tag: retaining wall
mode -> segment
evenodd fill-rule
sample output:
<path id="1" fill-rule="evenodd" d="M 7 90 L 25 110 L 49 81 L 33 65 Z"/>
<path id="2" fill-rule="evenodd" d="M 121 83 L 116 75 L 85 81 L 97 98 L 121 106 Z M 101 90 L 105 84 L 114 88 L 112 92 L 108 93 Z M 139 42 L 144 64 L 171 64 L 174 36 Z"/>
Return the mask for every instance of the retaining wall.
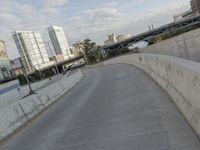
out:
<path id="1" fill-rule="evenodd" d="M 69 90 L 82 79 L 83 75 L 80 71 L 55 83 L 45 88 L 38 91 L 36 95 L 32 95 L 23 99 L 16 103 L 2 109 L 0 109 L 0 140 L 1 140 L 7 136 L 31 119 L 40 112 L 55 101 Z"/>
<path id="2" fill-rule="evenodd" d="M 153 45 L 152 45 L 140 50 L 141 53 L 152 53 L 157 54 L 168 55 L 182 58 L 187 59 L 193 61 L 200 62 L 200 29 L 197 29 L 174 37 L 167 40 L 162 41 Z"/>
<path id="3" fill-rule="evenodd" d="M 188 121 L 200 137 L 200 64 L 186 60 L 174 57 L 154 54 L 130 54 L 132 55 L 127 55 L 112 59 L 105 62 L 104 61 L 104 65 L 114 64 L 118 63 L 131 64 L 136 66 L 142 69 L 154 79 L 169 95 L 173 100 Z"/>

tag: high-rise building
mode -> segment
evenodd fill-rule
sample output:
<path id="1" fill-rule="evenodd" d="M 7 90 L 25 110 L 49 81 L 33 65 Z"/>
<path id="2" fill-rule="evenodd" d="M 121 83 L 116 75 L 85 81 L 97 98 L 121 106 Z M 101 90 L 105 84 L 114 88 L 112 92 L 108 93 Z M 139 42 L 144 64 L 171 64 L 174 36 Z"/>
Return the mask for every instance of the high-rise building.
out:
<path id="1" fill-rule="evenodd" d="M 67 39 L 66 38 L 63 28 L 56 26 L 52 26 L 48 28 L 49 35 L 52 42 L 52 44 L 54 48 L 56 55 L 63 55 L 65 60 L 70 58 L 74 56 L 71 54 Z"/>
<path id="2" fill-rule="evenodd" d="M 200 13 L 200 0 L 192 0 L 190 1 L 192 10 L 195 15 L 199 15 Z"/>
<path id="3" fill-rule="evenodd" d="M 13 71 L 12 70 L 10 62 L 8 58 L 8 56 L 6 50 L 6 45 L 4 41 L 0 41 L 0 82 L 4 82 L 3 81 L 11 79 L 15 76 Z"/>
<path id="4" fill-rule="evenodd" d="M 20 55 L 23 67 L 26 71 L 27 75 L 28 74 L 35 72 L 35 70 L 39 70 L 46 67 L 51 64 L 49 60 L 48 54 L 43 41 L 40 33 L 39 32 L 27 31 L 16 31 L 13 33 L 13 37 Z"/>

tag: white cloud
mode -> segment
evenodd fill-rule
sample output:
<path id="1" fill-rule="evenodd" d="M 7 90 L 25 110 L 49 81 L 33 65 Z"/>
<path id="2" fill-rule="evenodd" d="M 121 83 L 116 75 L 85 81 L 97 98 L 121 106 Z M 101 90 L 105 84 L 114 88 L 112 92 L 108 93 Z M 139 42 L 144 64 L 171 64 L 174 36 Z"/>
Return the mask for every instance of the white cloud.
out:
<path id="1" fill-rule="evenodd" d="M 86 16 L 87 15 L 95 19 L 104 18 L 104 17 L 107 18 L 113 17 L 117 17 L 121 14 L 120 13 L 117 8 L 113 8 L 103 7 L 105 8 L 100 8 L 88 10 L 84 12 Z"/>
<path id="2" fill-rule="evenodd" d="M 121 14 L 117 8 L 111 7 L 101 7 L 94 9 L 90 9 L 85 11 L 78 15 L 74 17 L 73 17 L 69 19 L 75 23 L 74 27 L 82 32 L 82 34 L 87 35 L 91 33 L 97 32 L 104 31 L 110 28 L 113 28 L 120 25 L 118 24 L 121 24 L 120 19 L 122 14 Z"/>
<path id="3" fill-rule="evenodd" d="M 130 19 L 130 22 L 126 25 L 120 28 L 122 29 L 119 29 L 123 32 L 130 32 L 133 34 L 144 32 L 147 30 L 149 25 L 154 24 L 154 27 L 158 27 L 169 23 L 173 21 L 173 15 L 175 15 L 180 12 L 188 10 L 190 7 L 189 3 L 185 2 L 178 2 L 180 3 L 175 3 L 164 6 L 156 9 L 152 9 L 142 13 L 136 14 L 137 15 L 133 18 L 135 19 Z"/>
<path id="4" fill-rule="evenodd" d="M 82 38 L 89 37 L 97 41 L 103 42 L 107 34 L 114 32 L 125 32 L 134 34 L 148 29 L 148 25 L 151 24 L 158 26 L 172 21 L 172 16 L 177 13 L 190 7 L 186 0 L 182 2 L 176 3 L 158 8 L 159 9 L 152 9 L 145 12 L 141 12 L 137 14 L 128 14 L 125 9 L 123 9 L 126 4 L 122 4 L 117 1 L 109 1 L 106 3 L 104 3 L 90 9 L 81 11 L 73 16 L 70 14 L 71 18 L 64 18 L 62 13 L 59 8 L 64 6 L 68 4 L 68 0 L 36 0 L 42 2 L 41 5 L 37 6 L 30 2 L 28 3 L 23 3 L 19 1 L 13 0 L 6 0 L 4 1 L 0 1 L 1 6 L 0 13 L 1 26 L 0 31 L 0 39 L 5 40 L 7 44 L 8 53 L 12 58 L 18 56 L 17 50 L 12 38 L 11 33 L 16 30 L 35 30 L 40 31 L 47 41 L 48 36 L 46 28 L 50 25 L 56 24 L 64 27 L 67 34 L 68 38 L 71 43 Z M 132 0 L 133 3 L 127 4 L 131 7 L 137 3 L 141 3 L 146 0 Z"/>
<path id="5" fill-rule="evenodd" d="M 141 3 L 145 1 L 143 0 L 135 0 L 132 2 L 137 3 Z"/>
<path id="6" fill-rule="evenodd" d="M 88 37 L 90 37 L 97 41 L 101 43 L 106 39 L 106 35 L 112 33 L 112 32 L 121 33 L 131 33 L 132 35 L 147 31 L 149 25 L 154 24 L 154 27 L 158 27 L 165 24 L 169 23 L 173 21 L 173 15 L 174 15 L 190 8 L 190 4 L 186 1 L 182 1 L 182 2 L 175 3 L 167 5 L 154 9 L 150 9 L 146 11 L 142 12 L 142 11 L 136 14 L 129 14 L 122 12 L 115 8 L 118 6 L 114 7 L 111 5 L 116 5 L 116 3 L 110 3 L 110 8 L 108 7 L 104 7 L 106 8 L 113 9 L 115 13 L 111 13 L 110 13 L 106 15 L 99 15 L 102 13 L 96 13 L 98 12 L 102 12 L 98 10 L 103 10 L 103 8 L 98 8 L 94 10 L 90 10 L 86 11 L 86 15 L 88 11 L 89 12 L 93 15 L 89 15 L 86 17 L 84 13 L 81 15 L 74 17 L 74 21 L 76 25 L 73 27 L 75 31 L 80 31 L 79 33 Z M 76 34 L 77 38 L 79 36 L 80 38 L 80 34 Z M 144 2 L 139 0 L 138 0 L 137 2 Z M 116 12 L 117 15 L 114 15 Z M 101 16 L 105 16 L 103 17 L 99 17 Z M 112 15 L 108 15 L 111 14 L 114 14 Z"/>
<path id="7" fill-rule="evenodd" d="M 68 0 L 42 0 L 43 2 L 43 6 L 46 7 L 54 7 L 63 6 L 67 4 L 68 2 Z"/>
<path id="8" fill-rule="evenodd" d="M 149 18 L 153 18 L 156 19 L 156 17 L 163 16 L 167 16 L 171 18 L 172 20 L 173 15 L 174 15 L 190 8 L 189 4 L 184 2 L 178 2 L 180 3 L 175 3 L 164 6 L 156 9 L 152 9 L 142 13 L 138 14 L 135 16 L 133 21 L 136 22 L 140 20 L 144 20 Z M 161 23 L 163 21 L 165 21 L 164 18 L 161 21 L 160 19 Z"/>
<path id="9" fill-rule="evenodd" d="M 27 30 L 40 31 L 44 37 L 48 38 L 48 36 L 46 28 L 51 25 L 57 22 L 56 18 L 57 19 L 61 12 L 59 11 L 59 7 L 61 7 L 65 6 L 68 2 L 68 0 L 42 0 L 26 1 L 6 0 L 2 0 L 0 3 L 1 6 L 0 13 L 1 26 L 0 31 L 0 40 L 4 40 L 6 43 L 9 56 L 12 58 L 18 57 L 18 55 L 19 55 L 14 42 L 12 38 L 12 32 L 18 30 Z M 36 3 L 38 4 L 40 5 L 36 5 Z"/>

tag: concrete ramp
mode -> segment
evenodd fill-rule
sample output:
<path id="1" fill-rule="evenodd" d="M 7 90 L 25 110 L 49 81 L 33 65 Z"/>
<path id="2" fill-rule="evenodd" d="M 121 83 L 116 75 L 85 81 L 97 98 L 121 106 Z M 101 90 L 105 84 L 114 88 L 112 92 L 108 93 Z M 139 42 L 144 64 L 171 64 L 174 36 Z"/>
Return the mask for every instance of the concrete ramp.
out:
<path id="1" fill-rule="evenodd" d="M 60 98 L 60 100 L 28 128 L 5 145 L 1 150 L 35 150 L 200 150 L 200 144 L 199 140 L 192 128 L 180 112 L 172 100 L 162 88 L 148 75 L 143 71 L 133 66 L 132 65 L 114 65 L 101 67 L 89 70 L 85 70 L 85 77 L 74 87 L 72 91 Z"/>

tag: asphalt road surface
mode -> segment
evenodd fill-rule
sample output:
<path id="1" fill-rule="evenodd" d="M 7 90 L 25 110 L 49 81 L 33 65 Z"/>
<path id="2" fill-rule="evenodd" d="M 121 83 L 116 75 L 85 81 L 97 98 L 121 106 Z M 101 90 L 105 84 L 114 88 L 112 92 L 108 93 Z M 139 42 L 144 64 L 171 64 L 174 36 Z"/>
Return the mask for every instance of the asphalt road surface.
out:
<path id="1" fill-rule="evenodd" d="M 66 74 L 59 73 L 61 74 L 53 76 L 51 78 L 51 80 L 50 80 L 39 88 L 38 90 L 37 88 L 37 91 L 41 89 L 45 88 L 54 83 L 57 82 L 57 81 L 67 77 L 67 76 L 71 76 L 73 74 L 77 72 L 77 69 L 73 69 L 75 70 L 70 70 L 66 72 Z"/>
<path id="2" fill-rule="evenodd" d="M 17 135 L 4 146 L 1 150 L 200 150 L 200 142 L 194 132 L 168 96 L 155 82 L 142 71 L 134 67 L 126 65 L 114 65 L 89 70 L 85 70 L 85 76 L 83 80 L 44 113 L 39 118 L 33 122 L 31 126 Z"/>

